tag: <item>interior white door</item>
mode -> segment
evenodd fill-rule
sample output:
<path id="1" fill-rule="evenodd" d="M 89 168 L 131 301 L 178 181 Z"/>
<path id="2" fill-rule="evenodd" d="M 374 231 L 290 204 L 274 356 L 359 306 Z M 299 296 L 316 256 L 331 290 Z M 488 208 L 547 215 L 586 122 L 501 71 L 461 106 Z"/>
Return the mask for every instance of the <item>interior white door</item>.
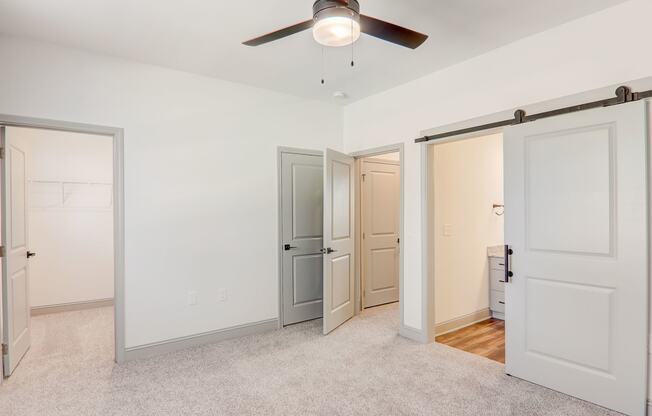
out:
<path id="1" fill-rule="evenodd" d="M 323 312 L 322 298 L 323 294 L 323 256 L 321 252 L 323 245 L 322 237 L 323 217 L 323 156 L 287 152 L 281 154 L 281 177 L 282 253 L 283 326 L 321 317 Z"/>
<path id="2" fill-rule="evenodd" d="M 354 246 L 355 242 L 354 231 L 354 158 L 327 148 L 324 157 L 324 217 L 323 234 L 324 248 L 323 275 L 324 279 L 323 292 L 323 333 L 327 334 L 352 317 L 354 313 Z"/>
<path id="3" fill-rule="evenodd" d="M 399 228 L 400 194 L 400 162 L 369 159 L 364 159 L 362 163 L 362 191 L 361 195 L 362 215 L 362 252 L 363 308 L 399 301 Z"/>
<path id="4" fill-rule="evenodd" d="M 7 346 L 3 355 L 4 376 L 10 376 L 30 346 L 30 314 L 29 291 L 28 238 L 26 164 L 26 152 L 18 146 L 7 131 L 7 127 L 0 127 L 0 144 L 4 150 L 4 157 L 1 164 L 2 168 L 2 203 L 1 207 L 3 214 L 1 237 L 5 255 L 2 262 L 3 303 L 3 343 Z"/>
<path id="5" fill-rule="evenodd" d="M 509 259 L 513 276 L 505 287 L 506 305 L 506 373 L 629 415 L 644 415 L 646 411 L 648 304 L 648 240 L 646 103 L 638 102 L 560 116 L 508 128 L 504 137 L 505 189 L 505 237 L 513 252 Z"/>

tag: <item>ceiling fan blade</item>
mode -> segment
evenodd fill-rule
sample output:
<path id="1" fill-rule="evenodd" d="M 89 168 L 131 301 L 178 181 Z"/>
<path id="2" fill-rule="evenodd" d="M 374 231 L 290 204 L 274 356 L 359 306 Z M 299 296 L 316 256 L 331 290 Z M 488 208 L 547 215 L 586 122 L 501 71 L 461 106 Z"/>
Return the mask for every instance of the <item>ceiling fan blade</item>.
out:
<path id="1" fill-rule="evenodd" d="M 300 32 L 309 29 L 314 25 L 314 21 L 311 19 L 270 33 L 247 41 L 242 44 L 249 46 L 259 46 L 259 45 L 275 41 L 280 39 Z"/>
<path id="2" fill-rule="evenodd" d="M 360 15 L 360 23 L 362 32 L 367 34 L 392 43 L 409 48 L 415 49 L 425 42 L 428 36 L 397 25 L 364 15 Z"/>

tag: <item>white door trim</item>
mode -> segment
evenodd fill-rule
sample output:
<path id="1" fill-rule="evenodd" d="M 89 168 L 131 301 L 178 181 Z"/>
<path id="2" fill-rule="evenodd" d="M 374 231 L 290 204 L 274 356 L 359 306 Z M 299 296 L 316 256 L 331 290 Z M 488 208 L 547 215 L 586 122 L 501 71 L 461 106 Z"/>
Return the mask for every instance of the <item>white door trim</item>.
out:
<path id="1" fill-rule="evenodd" d="M 372 156 L 376 156 L 384 154 L 398 152 L 400 156 L 401 177 L 400 182 L 400 226 L 401 241 L 399 247 L 399 285 L 400 333 L 407 338 L 415 339 L 415 334 L 418 330 L 404 325 L 403 300 L 403 281 L 404 257 L 403 253 L 404 219 L 404 142 L 390 145 L 372 148 L 354 152 L 348 154 L 356 159 L 356 177 L 359 178 L 360 173 L 357 168 L 359 159 Z M 278 298 L 278 328 L 282 328 L 283 317 L 282 254 L 281 248 L 283 244 L 282 237 L 281 176 L 281 158 L 283 153 L 323 156 L 323 152 L 319 150 L 281 146 L 277 148 L 277 206 L 278 226 L 277 233 L 278 289 L 279 293 Z M 359 256 L 356 254 L 355 297 L 354 314 L 359 314 L 361 310 L 361 279 L 358 261 Z M 360 195 L 359 183 L 356 178 L 355 197 L 356 201 L 356 215 L 359 215 L 360 207 L 359 199 Z M 359 221 L 356 221 L 356 248 L 360 239 L 358 234 L 359 230 Z"/>
<path id="2" fill-rule="evenodd" d="M 114 231 L 114 317 L 115 361 L 122 364 L 125 360 L 125 283 L 124 236 L 124 132 L 121 128 L 46 119 L 0 114 L 0 125 L 63 131 L 110 136 L 113 141 L 113 165 Z M 2 322 L 0 318 L 0 331 Z"/>
<path id="3" fill-rule="evenodd" d="M 421 331 L 405 325 L 404 320 L 404 244 L 405 237 L 404 222 L 404 202 L 405 188 L 404 184 L 405 168 L 404 143 L 398 143 L 384 146 L 371 148 L 349 153 L 352 156 L 356 159 L 356 182 L 355 197 L 356 205 L 355 209 L 357 218 L 359 216 L 361 207 L 360 200 L 360 182 L 359 159 L 367 157 L 397 152 L 399 153 L 400 167 L 400 204 L 399 233 L 400 237 L 399 250 L 399 301 L 400 319 L 399 334 L 407 338 L 416 339 L 415 334 Z M 358 260 L 360 256 L 356 256 L 355 289 L 355 306 L 354 311 L 356 315 L 361 312 L 361 274 Z M 356 252 L 360 246 L 360 221 L 356 221 Z"/>
<path id="4" fill-rule="evenodd" d="M 323 152 L 318 150 L 306 149 L 282 146 L 277 146 L 277 222 L 278 226 L 277 231 L 277 243 L 278 281 L 278 329 L 283 328 L 284 317 L 283 306 L 283 272 L 282 268 L 283 264 L 283 251 L 281 247 L 283 246 L 283 228 L 282 195 L 282 158 L 283 154 L 294 154 L 314 156 L 323 156 Z"/>

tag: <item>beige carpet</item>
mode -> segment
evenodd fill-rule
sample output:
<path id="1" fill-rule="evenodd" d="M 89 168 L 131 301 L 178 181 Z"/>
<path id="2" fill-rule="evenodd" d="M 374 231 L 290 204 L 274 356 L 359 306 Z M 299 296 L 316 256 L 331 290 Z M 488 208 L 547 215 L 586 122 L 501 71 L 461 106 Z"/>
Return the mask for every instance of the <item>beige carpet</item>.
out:
<path id="1" fill-rule="evenodd" d="M 613 415 L 603 409 L 529 383 L 505 376 L 501 364 L 441 345 L 421 345 L 397 336 L 398 310 L 396 304 L 369 310 L 325 337 L 321 335 L 321 321 L 300 324 L 286 329 L 193 349 L 118 366 L 112 362 L 112 308 L 40 316 L 33 319 L 33 346 L 13 376 L 0 386 L 0 415 L 22 416 L 163 415 L 495 415 Z"/>

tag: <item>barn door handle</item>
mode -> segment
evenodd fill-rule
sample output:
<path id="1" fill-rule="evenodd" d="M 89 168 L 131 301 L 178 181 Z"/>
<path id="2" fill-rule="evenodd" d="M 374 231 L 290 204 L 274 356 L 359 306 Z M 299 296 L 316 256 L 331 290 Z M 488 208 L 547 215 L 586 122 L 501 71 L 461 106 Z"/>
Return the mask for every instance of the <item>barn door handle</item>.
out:
<path id="1" fill-rule="evenodd" d="M 36 254 L 35 252 L 27 251 L 26 256 L 28 259 L 37 255 Z"/>
<path id="2" fill-rule="evenodd" d="M 510 282 L 513 275 L 512 271 L 510 269 L 510 257 L 513 253 L 513 251 L 510 247 L 509 245 L 505 245 L 504 248 L 504 260 L 505 276 L 504 280 L 506 284 Z"/>

